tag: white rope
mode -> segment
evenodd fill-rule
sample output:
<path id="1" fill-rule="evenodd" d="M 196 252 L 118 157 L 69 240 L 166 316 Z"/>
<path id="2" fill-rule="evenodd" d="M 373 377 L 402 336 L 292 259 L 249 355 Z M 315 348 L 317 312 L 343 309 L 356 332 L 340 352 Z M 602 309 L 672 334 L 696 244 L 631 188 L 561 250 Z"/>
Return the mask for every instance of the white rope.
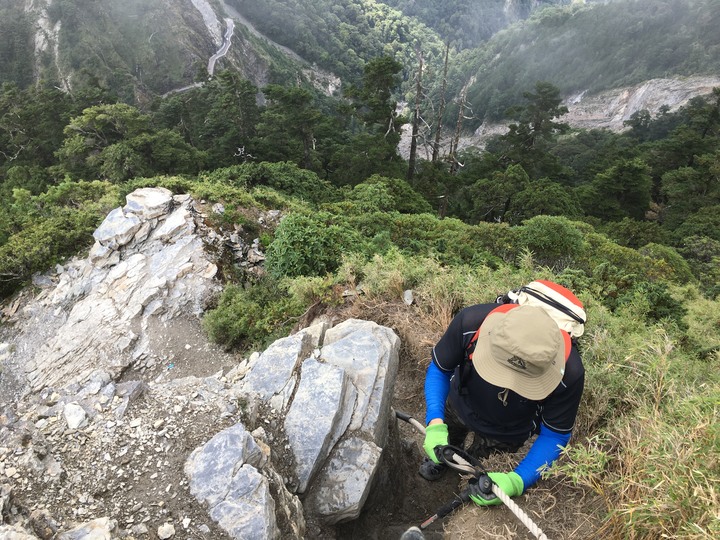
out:
<path id="1" fill-rule="evenodd" d="M 538 540 L 548 540 L 547 536 L 543 533 L 539 526 L 504 492 L 494 483 L 491 484 L 492 491 L 526 527 Z M 458 469 L 464 469 L 469 473 L 474 473 L 475 469 L 471 464 L 456 453 L 454 453 L 453 458 Z M 425 434 L 426 428 L 415 419 L 409 417 L 407 421 L 417 429 L 420 433 Z"/>
<path id="2" fill-rule="evenodd" d="M 500 499 L 531 533 L 539 540 L 548 540 L 547 536 L 545 535 L 537 524 L 533 522 L 531 518 L 501 489 L 493 482 L 491 486 L 493 494 Z M 474 471 L 473 466 L 457 454 L 453 454 L 454 460 L 465 468 Z"/>
<path id="3" fill-rule="evenodd" d="M 494 483 L 492 485 L 492 491 L 526 527 L 538 540 L 548 540 L 547 536 L 545 535 L 537 524 L 533 522 L 531 518 L 506 494 Z"/>

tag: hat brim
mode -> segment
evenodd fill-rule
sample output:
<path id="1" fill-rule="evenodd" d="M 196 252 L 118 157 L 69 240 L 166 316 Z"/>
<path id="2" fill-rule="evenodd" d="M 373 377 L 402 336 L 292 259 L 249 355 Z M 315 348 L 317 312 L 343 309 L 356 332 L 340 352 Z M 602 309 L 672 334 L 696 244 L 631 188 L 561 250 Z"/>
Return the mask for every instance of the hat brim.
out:
<path id="1" fill-rule="evenodd" d="M 559 348 L 555 360 L 554 367 L 539 375 L 533 375 L 509 368 L 506 362 L 495 359 L 492 354 L 489 336 L 492 331 L 507 315 L 510 310 L 520 306 L 512 304 L 507 304 L 495 309 L 488 314 L 481 326 L 472 359 L 473 365 L 478 374 L 489 383 L 502 388 L 507 388 L 528 399 L 535 400 L 542 400 L 551 394 L 560 383 L 564 375 L 565 362 L 570 352 L 571 344 L 570 335 L 558 328 L 558 331 L 562 336 L 564 346 Z"/>

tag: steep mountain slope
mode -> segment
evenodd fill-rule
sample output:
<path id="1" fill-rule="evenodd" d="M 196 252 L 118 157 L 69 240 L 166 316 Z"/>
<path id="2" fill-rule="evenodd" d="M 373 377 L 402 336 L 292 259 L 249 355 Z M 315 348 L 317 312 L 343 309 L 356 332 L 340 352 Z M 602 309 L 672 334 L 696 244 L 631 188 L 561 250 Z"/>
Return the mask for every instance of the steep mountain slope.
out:
<path id="1" fill-rule="evenodd" d="M 413 0 L 384 0 L 384 3 L 399 10 L 405 15 L 416 18 L 423 23 L 437 31 L 443 39 L 459 50 L 476 47 L 510 24 L 526 19 L 536 10 L 553 5 L 570 5 L 573 0 L 506 0 L 502 2 L 481 2 L 469 0 L 457 0 L 450 2 L 435 0 L 420 3 Z"/>
<path id="2" fill-rule="evenodd" d="M 137 0 L 27 0 L 18 4 L 0 6 L 0 35 L 4 35 L 0 60 L 0 82 L 15 82 L 22 86 L 41 81 L 51 82 L 68 91 L 90 83 L 114 91 L 124 101 L 141 101 L 154 94 L 162 94 L 206 77 L 208 60 L 222 45 L 227 22 L 221 5 L 203 0 L 155 0 L 146 2 Z M 301 69 L 297 60 L 279 52 L 275 47 L 241 27 L 235 29 L 231 45 L 218 66 L 235 70 L 257 85 L 294 80 Z"/>
<path id="3" fill-rule="evenodd" d="M 525 22 L 498 33 L 485 46 L 468 55 L 456 67 L 459 79 L 463 74 L 466 81 L 473 80 L 467 91 L 467 99 L 474 113 L 474 128 L 485 119 L 497 119 L 539 80 L 547 81 L 558 87 L 565 96 L 586 92 L 590 94 L 605 90 L 639 84 L 650 79 L 697 75 L 716 75 L 720 72 L 720 35 L 716 30 L 720 24 L 720 3 L 713 0 L 624 0 L 601 5 L 574 5 L 568 8 L 554 8 L 540 11 Z M 455 83 L 466 84 L 456 79 Z"/>
<path id="4" fill-rule="evenodd" d="M 295 0 L 244 1 L 171 0 L 24 0 L 20 2 L 0 1 L 0 82 L 15 82 L 22 87 L 45 80 L 70 92 L 86 84 L 108 88 L 126 102 L 140 102 L 205 79 L 209 58 L 221 47 L 229 16 L 236 22 L 231 45 L 217 68 L 230 68 L 260 87 L 270 83 L 317 82 L 325 93 L 332 93 L 340 84 L 357 82 L 368 59 L 389 53 L 403 65 L 408 98 L 421 50 L 428 69 L 424 81 L 426 93 L 438 102 L 445 42 L 451 43 L 447 96 L 449 102 L 465 90 L 474 119 L 465 127 L 476 128 L 485 119 L 497 119 L 540 79 L 558 86 L 565 97 L 585 91 L 590 93 L 678 75 L 716 74 L 720 70 L 718 33 L 713 30 L 720 25 L 720 4 L 712 0 L 623 0 L 607 1 L 531 0 L 430 2 L 345 0 L 338 2 Z M 446 121 L 453 124 L 458 112 L 451 105 L 446 112 Z"/>

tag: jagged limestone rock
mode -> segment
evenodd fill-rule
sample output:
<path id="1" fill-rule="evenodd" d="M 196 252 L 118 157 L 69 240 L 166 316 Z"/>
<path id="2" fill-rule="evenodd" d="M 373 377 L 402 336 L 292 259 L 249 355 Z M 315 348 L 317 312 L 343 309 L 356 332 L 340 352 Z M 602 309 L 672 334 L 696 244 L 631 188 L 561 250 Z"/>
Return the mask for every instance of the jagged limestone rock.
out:
<path id="1" fill-rule="evenodd" d="M 303 363 L 300 383 L 285 420 L 284 427 L 296 460 L 296 471 L 298 478 L 298 493 L 304 493 L 317 470 L 321 467 L 329 452 L 345 431 L 349 424 L 357 394 L 356 390 L 344 370 L 335 366 L 321 363 L 311 358 Z"/>
<path id="2" fill-rule="evenodd" d="M 238 387 L 238 392 L 255 394 L 265 401 L 269 401 L 275 396 L 279 396 L 275 408 L 281 411 L 285 410 L 297 384 L 296 370 L 300 362 L 307 357 L 312 349 L 310 335 L 303 333 L 299 333 L 279 340 L 273 343 L 250 364 L 249 370 Z"/>
<path id="3" fill-rule="evenodd" d="M 400 341 L 397 335 L 390 329 L 373 322 L 350 319 L 327 331 L 321 353 L 321 360 L 344 369 L 352 380 L 358 391 L 358 401 L 348 430 L 362 432 L 370 435 L 378 446 L 383 447 L 387 436 L 387 417 L 389 413 L 394 382 L 397 375 Z"/>
<path id="4" fill-rule="evenodd" d="M 97 230 L 92 234 L 101 247 L 111 250 L 115 250 L 129 242 L 142 225 L 140 218 L 133 214 L 125 214 L 122 208 L 119 207 L 111 211 Z"/>
<path id="5" fill-rule="evenodd" d="M 322 473 L 318 478 L 311 493 L 306 500 L 306 505 L 316 514 L 323 517 L 324 521 L 330 524 L 334 524 L 354 519 L 358 517 L 369 494 L 375 474 L 378 470 L 382 449 L 372 442 L 355 437 L 350 437 L 339 442 L 333 450 Z"/>
<path id="6" fill-rule="evenodd" d="M 68 531 L 62 532 L 57 536 L 57 540 L 84 540 L 88 539 L 99 540 L 111 540 L 116 537 L 113 533 L 117 528 L 117 522 L 107 517 L 102 517 L 83 524 Z"/>
<path id="7" fill-rule="evenodd" d="M 251 361 L 248 373 L 234 388 L 241 395 L 255 395 L 272 405 L 279 396 L 282 400 L 276 408 L 282 410 L 292 397 L 283 426 L 296 462 L 297 493 L 307 493 L 312 511 L 329 523 L 337 523 L 358 517 L 371 488 L 379 464 L 383 446 L 387 443 L 387 430 L 393 386 L 398 367 L 399 339 L 393 331 L 369 321 L 349 320 L 329 330 L 326 322 L 275 342 L 267 350 Z M 322 348 L 299 366 L 299 362 L 307 353 L 307 347 L 321 344 Z M 300 370 L 300 384 L 295 383 Z"/>
<path id="8" fill-rule="evenodd" d="M 275 515 L 275 505 L 270 493 L 268 479 L 257 470 L 264 466 L 265 456 L 251 434 L 239 423 L 222 431 L 201 447 L 193 451 L 185 464 L 184 470 L 190 482 L 190 491 L 199 500 L 208 504 L 210 516 L 233 538 L 242 539 L 246 538 L 273 539 L 279 536 Z"/>
<path id="9" fill-rule="evenodd" d="M 255 469 L 247 465 L 243 465 L 233 476 L 225 499 L 210 509 L 210 517 L 219 524 L 234 539 L 243 540 L 252 538 L 260 540 L 280 538 L 275 517 L 275 504 L 270 492 L 267 479 Z"/>
<path id="10" fill-rule="evenodd" d="M 126 200 L 126 204 L 122 209 L 127 213 L 131 213 L 139 217 L 144 221 L 159 217 L 168 213 L 173 202 L 173 196 L 171 191 L 165 188 L 140 188 L 127 195 Z"/>
<path id="11" fill-rule="evenodd" d="M 4 540 L 38 540 L 38 537 L 19 526 L 4 525 L 0 525 L 0 537 Z"/>
<path id="12" fill-rule="evenodd" d="M 326 318 L 321 317 L 315 321 L 312 325 L 301 330 L 296 334 L 304 335 L 308 335 L 310 342 L 310 346 L 314 349 L 322 345 L 326 331 L 332 327 L 331 322 Z"/>
<path id="13" fill-rule="evenodd" d="M 196 231 L 191 197 L 173 197 L 171 192 L 163 188 L 144 188 L 128 194 L 126 206 L 112 211 L 95 233 L 97 242 L 87 259 L 75 259 L 66 264 L 55 287 L 44 292 L 42 301 L 32 305 L 26 314 L 26 322 L 15 343 L 15 363 L 25 366 L 25 375 L 31 391 L 83 382 L 97 369 L 114 378 L 136 360 L 153 354 L 147 328 L 153 318 L 166 321 L 181 317 L 197 320 L 203 311 L 206 299 L 220 290 L 221 284 L 214 279 L 217 268 L 205 251 L 203 240 Z"/>

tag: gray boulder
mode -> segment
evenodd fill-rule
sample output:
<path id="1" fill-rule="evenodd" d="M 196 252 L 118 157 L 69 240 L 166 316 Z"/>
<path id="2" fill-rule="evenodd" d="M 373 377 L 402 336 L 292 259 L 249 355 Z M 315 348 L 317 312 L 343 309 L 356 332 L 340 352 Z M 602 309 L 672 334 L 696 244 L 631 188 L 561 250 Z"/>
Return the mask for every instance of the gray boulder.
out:
<path id="1" fill-rule="evenodd" d="M 167 321 L 180 318 L 197 321 L 202 313 L 207 298 L 219 291 L 221 284 L 214 279 L 217 269 L 204 247 L 204 242 L 197 230 L 190 197 L 174 197 L 168 190 L 161 188 L 144 188 L 128 195 L 125 207 L 113 210 L 94 234 L 97 241 L 87 259 L 77 258 L 64 265 L 63 271 L 54 285 L 47 288 L 19 322 L 20 330 L 14 344 L 12 363 L 23 366 L 30 392 L 72 384 L 81 384 L 98 369 L 114 379 L 131 364 L 154 354 L 147 329 L 153 320 Z"/>
<path id="2" fill-rule="evenodd" d="M 307 488 L 314 474 L 322 465 L 329 452 L 345 431 L 349 424 L 353 412 L 357 391 L 343 370 L 335 366 L 321 363 L 313 359 L 307 359 L 302 366 L 301 381 L 284 423 L 286 433 L 296 460 L 296 471 L 298 478 L 298 492 L 303 493 Z"/>
<path id="3" fill-rule="evenodd" d="M 283 427 L 295 459 L 296 493 L 306 493 L 305 508 L 327 523 L 333 524 L 353 519 L 359 515 L 372 487 L 384 447 L 388 442 L 388 424 L 391 413 L 390 406 L 395 378 L 397 374 L 400 343 L 396 333 L 371 321 L 348 320 L 328 330 L 325 322 L 275 342 L 253 362 L 245 378 L 237 387 L 240 394 L 255 396 L 281 410 L 288 408 Z M 312 337 L 309 345 L 322 344 L 321 349 L 300 363 L 307 352 L 308 336 Z"/>
<path id="4" fill-rule="evenodd" d="M 234 539 L 272 539 L 280 537 L 275 517 L 275 504 L 271 495 L 268 481 L 259 471 L 265 464 L 267 457 L 248 431 L 239 423 L 216 435 L 201 447 L 194 450 L 186 462 L 184 469 L 190 483 L 190 491 L 198 500 L 207 503 L 210 516 Z"/>
<path id="5" fill-rule="evenodd" d="M 354 519 L 358 517 L 369 495 L 383 450 L 372 442 L 355 437 L 350 437 L 341 441 L 332 452 L 323 471 L 314 485 L 312 494 L 307 498 L 306 504 L 312 512 L 323 518 L 326 523 L 333 524 Z"/>

